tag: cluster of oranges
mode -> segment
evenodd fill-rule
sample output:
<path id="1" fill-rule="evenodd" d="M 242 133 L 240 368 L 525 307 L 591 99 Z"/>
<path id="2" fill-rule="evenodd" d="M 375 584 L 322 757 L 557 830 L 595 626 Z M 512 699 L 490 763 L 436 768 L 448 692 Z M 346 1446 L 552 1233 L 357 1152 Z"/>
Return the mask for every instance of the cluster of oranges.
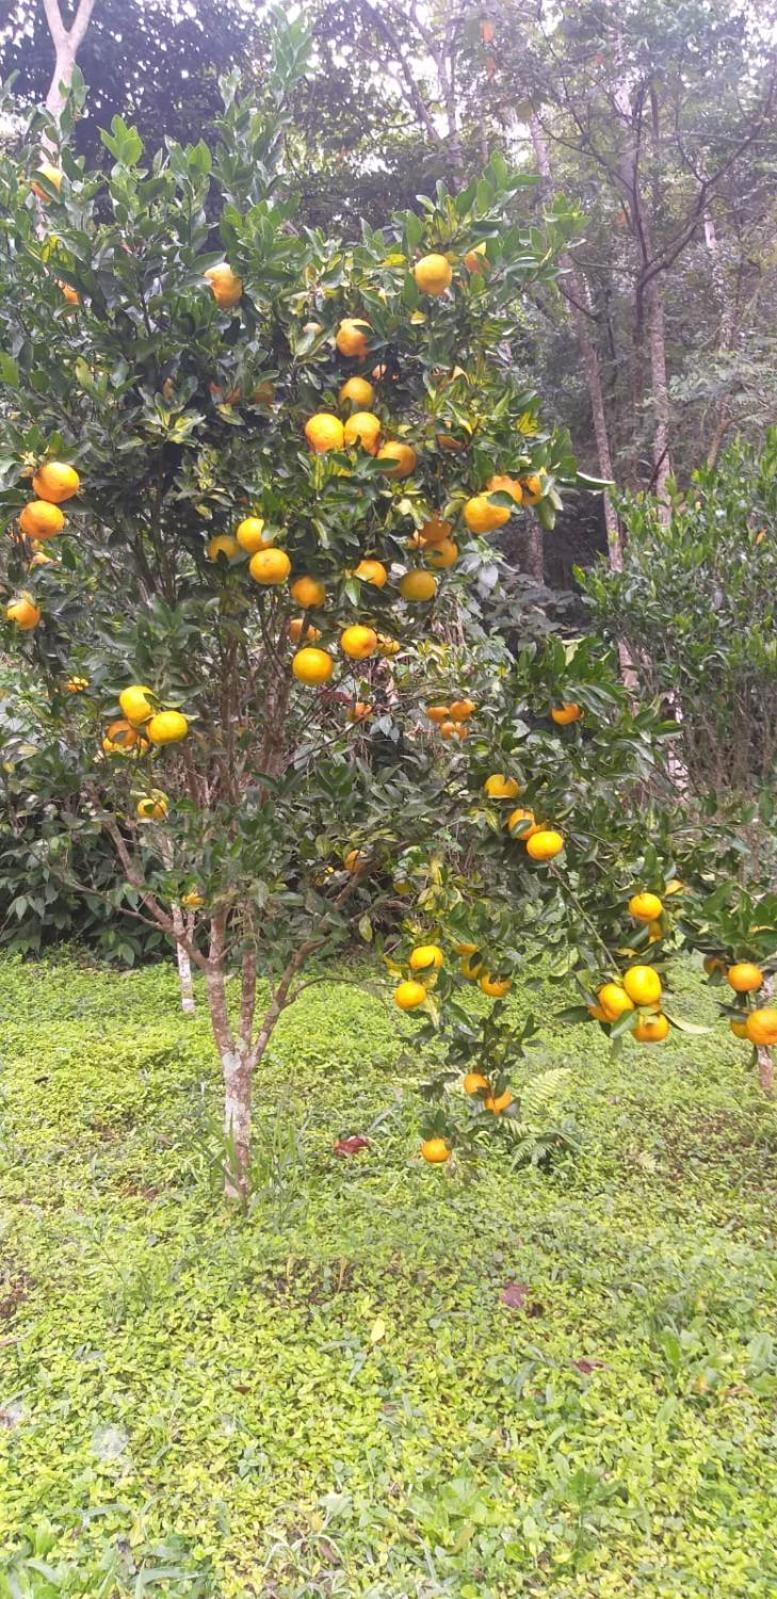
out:
<path id="1" fill-rule="evenodd" d="M 102 748 L 105 754 L 138 757 L 145 755 L 151 746 L 160 747 L 182 741 L 189 733 L 189 720 L 180 710 L 162 708 L 153 689 L 146 685 L 131 684 L 120 692 L 119 703 L 123 716 L 109 723 L 102 741 Z M 140 798 L 136 810 L 140 821 L 161 821 L 167 817 L 169 806 L 168 797 L 156 788 Z"/>
<path id="2" fill-rule="evenodd" d="M 71 464 L 49 460 L 39 467 L 32 480 L 32 486 L 35 496 L 23 507 L 18 519 L 20 531 L 30 543 L 32 550 L 31 567 L 50 563 L 51 558 L 46 555 L 42 547 L 44 543 L 62 532 L 66 525 L 66 518 L 60 506 L 78 494 L 80 486 L 79 474 Z M 32 595 L 26 591 L 16 595 L 6 608 L 6 619 L 22 631 L 32 631 L 41 621 L 42 612 Z"/>
<path id="3" fill-rule="evenodd" d="M 730 1020 L 730 1029 L 735 1036 L 746 1039 L 756 1047 L 774 1047 L 777 1043 L 777 1007 L 768 1006 L 743 1009 L 742 1016 Z M 717 956 L 707 956 L 704 961 L 704 967 L 709 976 L 719 971 L 735 993 L 742 997 L 743 1007 L 748 1007 L 749 995 L 754 995 L 764 986 L 765 974 L 755 962 L 741 961 L 728 966 L 722 958 Z"/>
<path id="4" fill-rule="evenodd" d="M 553 859 L 562 852 L 565 846 L 564 836 L 559 830 L 537 820 L 534 811 L 525 807 L 518 807 L 511 810 L 506 818 L 505 825 L 510 834 L 523 843 L 530 858 L 538 863 Z M 503 773 L 494 773 L 485 779 L 484 789 L 489 798 L 501 801 L 512 801 L 520 796 L 521 788 L 516 779 Z"/>
<path id="5" fill-rule="evenodd" d="M 663 986 L 659 973 L 649 964 L 636 963 L 629 966 L 618 979 L 609 980 L 598 989 L 595 1002 L 587 1007 L 592 1018 L 602 1023 L 613 1024 L 629 1012 L 639 1012 L 631 1032 L 633 1038 L 640 1043 L 660 1043 L 667 1037 L 670 1029 L 669 1019 L 660 1008 Z M 627 910 L 634 920 L 649 927 L 651 942 L 662 937 L 661 919 L 664 911 L 663 901 L 657 894 L 642 889 L 630 897 Z"/>
<path id="6" fill-rule="evenodd" d="M 455 699 L 449 704 L 434 704 L 426 707 L 425 716 L 438 728 L 440 736 L 446 740 L 457 738 L 462 740 L 467 737 L 469 730 L 468 722 L 475 713 L 477 708 L 475 702 L 470 699 Z"/>

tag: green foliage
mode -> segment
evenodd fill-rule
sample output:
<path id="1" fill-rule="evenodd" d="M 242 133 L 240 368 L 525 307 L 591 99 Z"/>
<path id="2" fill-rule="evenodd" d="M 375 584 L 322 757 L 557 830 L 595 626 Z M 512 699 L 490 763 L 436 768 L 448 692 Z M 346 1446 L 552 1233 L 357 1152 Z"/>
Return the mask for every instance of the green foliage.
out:
<path id="1" fill-rule="evenodd" d="M 257 1151 L 264 1193 L 245 1218 L 226 1224 L 210 1200 L 221 1153 L 212 1133 L 220 1094 L 203 1007 L 194 1019 L 176 1015 L 174 976 L 161 966 L 121 977 L 65 958 L 39 966 L 3 961 L 0 1008 L 3 1047 L 0 1455 L 0 1591 L 5 1599 L 165 1593 L 172 1599 L 239 1599 L 251 1589 L 290 1595 L 498 1599 L 524 1591 L 559 1599 L 618 1596 L 770 1599 L 777 1582 L 773 1534 L 774 1323 L 777 1295 L 773 1250 L 775 1111 L 756 1095 L 743 1070 L 746 1051 L 723 1031 L 613 1058 L 597 1035 L 547 1027 L 555 992 L 545 986 L 511 1000 L 518 1027 L 530 1007 L 541 1020 L 541 1050 L 520 1076 L 527 1104 L 551 1072 L 568 1071 L 562 1105 L 580 1126 L 580 1149 L 546 1171 L 509 1171 L 496 1153 L 434 1171 L 412 1157 L 419 1131 L 416 1085 L 431 1064 L 368 989 L 371 975 L 331 971 L 281 1021 L 257 1084 Z M 712 1025 L 714 1008 L 691 967 L 673 974 L 687 1012 Z M 365 1132 L 372 1147 L 347 1160 L 335 1156 L 335 1138 Z"/>

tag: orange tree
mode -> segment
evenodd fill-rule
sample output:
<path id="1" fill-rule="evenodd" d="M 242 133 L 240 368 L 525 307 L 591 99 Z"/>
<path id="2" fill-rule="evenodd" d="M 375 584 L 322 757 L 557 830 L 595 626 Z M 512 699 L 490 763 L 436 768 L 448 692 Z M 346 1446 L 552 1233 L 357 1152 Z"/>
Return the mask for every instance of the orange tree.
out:
<path id="1" fill-rule="evenodd" d="M 446 193 L 349 247 L 293 226 L 294 200 L 284 179 L 285 93 L 305 53 L 304 35 L 294 28 L 276 35 L 274 71 L 261 109 L 242 104 L 228 84 L 218 149 L 172 147 L 147 167 L 139 135 L 117 118 L 104 140 L 114 162 L 109 175 L 88 172 L 40 121 L 0 169 L 0 271 L 4 648 L 20 661 L 39 713 L 34 731 L 6 737 L 7 804 L 42 803 L 46 861 L 66 884 L 164 934 L 202 971 L 224 1078 L 231 1191 L 244 1192 L 249 1164 L 251 1080 L 278 1017 L 297 992 L 303 965 L 370 931 L 394 888 L 395 857 L 430 837 L 445 793 L 435 749 L 401 736 L 392 668 L 455 608 L 455 588 L 491 564 L 485 537 L 528 500 L 548 526 L 574 468 L 565 439 L 526 423 L 536 403 L 510 379 L 510 350 L 520 338 L 519 295 L 524 283 L 550 274 L 559 228 L 528 235 L 508 215 L 517 183 L 497 156 L 479 182 L 454 199 Z M 115 851 L 115 881 L 76 876 L 96 835 Z M 257 1014 L 257 972 L 269 980 L 269 1001 Z M 239 970 L 240 1002 L 229 1005 L 227 976 Z"/>

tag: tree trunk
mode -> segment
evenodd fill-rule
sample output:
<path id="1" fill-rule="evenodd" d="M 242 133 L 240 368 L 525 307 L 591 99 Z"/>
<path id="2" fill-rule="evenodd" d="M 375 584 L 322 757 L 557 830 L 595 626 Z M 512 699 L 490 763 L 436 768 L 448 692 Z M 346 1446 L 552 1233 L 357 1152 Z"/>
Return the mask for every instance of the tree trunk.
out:
<path id="1" fill-rule="evenodd" d="M 246 1204 L 250 1190 L 251 1138 L 252 1119 L 251 1108 L 253 1068 L 249 1054 L 244 1045 L 221 1054 L 224 1089 L 224 1135 L 227 1158 L 225 1173 L 225 1197 Z"/>
<path id="2" fill-rule="evenodd" d="M 80 0 L 70 29 L 66 28 L 60 9 L 59 0 L 44 0 L 44 9 L 55 53 L 55 65 L 45 104 L 51 116 L 58 121 L 61 114 L 72 79 L 79 49 L 87 30 L 96 0 Z"/>
<path id="3" fill-rule="evenodd" d="M 666 337 L 663 293 L 658 273 L 651 280 L 646 291 L 649 350 L 654 423 L 653 436 L 653 489 L 659 504 L 659 517 L 665 524 L 671 515 L 666 485 L 672 472 L 670 450 L 671 412 L 666 357 Z"/>
<path id="4" fill-rule="evenodd" d="M 181 936 L 188 932 L 190 940 L 193 929 L 193 918 L 189 918 L 190 925 L 187 930 L 181 906 L 174 903 L 172 907 L 172 918 L 176 941 L 176 951 L 179 979 L 182 1011 L 187 1014 L 194 1014 L 195 1008 L 191 963 L 188 953 L 181 940 Z"/>
<path id="5" fill-rule="evenodd" d="M 773 1049 L 765 1046 L 759 1046 L 756 1052 L 759 1083 L 763 1094 L 768 1098 L 773 1098 L 775 1093 L 775 1074 Z M 767 976 L 764 982 L 762 1003 L 770 1003 L 773 994 L 774 984 L 771 976 Z"/>

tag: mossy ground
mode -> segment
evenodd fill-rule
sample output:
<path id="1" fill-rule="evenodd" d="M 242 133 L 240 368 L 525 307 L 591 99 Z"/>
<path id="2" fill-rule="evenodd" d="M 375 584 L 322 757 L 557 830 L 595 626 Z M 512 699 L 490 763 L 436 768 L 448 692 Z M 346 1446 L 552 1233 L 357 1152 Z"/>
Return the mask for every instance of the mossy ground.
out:
<path id="1" fill-rule="evenodd" d="M 313 985 L 282 1021 L 258 1082 L 256 1200 L 245 1218 L 226 1211 L 218 1195 L 219 1083 L 203 1009 L 192 1022 L 177 1013 L 174 974 L 162 967 L 119 976 L 61 957 L 41 966 L 5 963 L 0 971 L 0 1507 L 0 1596 L 214 1596 L 508 1599 L 521 1593 L 559 1599 L 663 1599 L 777 1595 L 774 1506 L 777 1475 L 774 1218 L 777 1211 L 777 1115 L 751 1081 L 747 1051 L 722 1030 L 612 1057 L 595 1027 L 550 1029 L 533 1065 L 571 1065 L 569 1104 L 582 1132 L 582 1150 L 547 1173 L 510 1170 L 506 1146 L 496 1141 L 475 1170 L 428 1169 L 417 1161 L 420 1062 L 408 1024 L 364 986 Z M 688 967 L 676 974 L 685 1014 L 710 1020 L 715 1008 Z M 338 1134 L 368 1131 L 372 1149 L 342 1161 L 331 1150 Z M 501 1302 L 506 1282 L 525 1285 L 519 1308 Z M 559 1006 L 556 992 L 530 996 L 533 1010 Z"/>

